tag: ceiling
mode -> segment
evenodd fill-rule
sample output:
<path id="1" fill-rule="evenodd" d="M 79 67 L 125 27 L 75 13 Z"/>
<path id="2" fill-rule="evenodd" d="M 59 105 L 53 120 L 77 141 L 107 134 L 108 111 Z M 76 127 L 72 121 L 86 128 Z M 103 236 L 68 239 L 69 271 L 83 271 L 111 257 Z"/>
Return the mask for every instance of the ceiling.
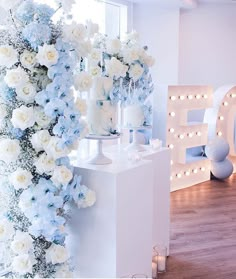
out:
<path id="1" fill-rule="evenodd" d="M 129 0 L 130 2 L 137 3 L 143 3 L 147 2 L 152 3 L 157 3 L 161 5 L 170 6 L 195 7 L 199 4 L 203 4 L 207 3 L 208 4 L 236 4 L 236 0 Z"/>

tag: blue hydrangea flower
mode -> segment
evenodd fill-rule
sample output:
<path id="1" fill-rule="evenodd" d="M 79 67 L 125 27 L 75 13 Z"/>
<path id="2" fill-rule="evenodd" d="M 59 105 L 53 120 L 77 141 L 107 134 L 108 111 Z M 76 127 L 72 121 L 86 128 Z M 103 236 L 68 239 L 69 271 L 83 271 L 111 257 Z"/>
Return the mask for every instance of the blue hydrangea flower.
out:
<path id="1" fill-rule="evenodd" d="M 55 118 L 59 116 L 63 115 L 63 112 L 66 106 L 65 102 L 57 98 L 53 98 L 55 99 L 51 99 L 49 103 L 47 103 L 44 109 L 46 115 L 52 118 Z"/>
<path id="2" fill-rule="evenodd" d="M 39 4 L 36 3 L 31 0 L 27 0 L 23 2 L 22 3 L 18 8 L 15 15 L 16 16 L 18 20 L 22 21 L 24 24 L 28 24 L 33 21 L 36 20 L 41 23 L 46 24 L 49 22 L 52 16 L 55 12 L 54 10 L 47 5 Z"/>
<path id="3" fill-rule="evenodd" d="M 13 128 L 11 131 L 11 135 L 16 139 L 20 139 L 24 136 L 25 132 L 25 131 L 20 130 L 22 129 L 17 128 Z"/>
<path id="4" fill-rule="evenodd" d="M 38 23 L 32 22 L 23 29 L 22 34 L 23 38 L 30 44 L 33 49 L 37 50 L 39 46 L 49 42 L 51 38 L 51 30 L 49 26 L 45 24 Z"/>
<path id="5" fill-rule="evenodd" d="M 35 99 L 36 103 L 44 107 L 47 103 L 49 103 L 51 98 L 52 98 L 49 93 L 50 92 L 45 91 L 47 90 L 43 90 L 39 92 L 38 92 L 35 97 Z M 55 97 L 57 96 L 52 96 Z"/>
<path id="6" fill-rule="evenodd" d="M 37 186 L 41 191 L 43 196 L 49 193 L 55 193 L 57 191 L 57 187 L 54 185 L 53 184 L 51 181 L 44 178 L 40 178 L 38 182 Z"/>
<path id="7" fill-rule="evenodd" d="M 12 102 L 12 100 L 16 95 L 15 90 L 11 88 L 8 87 L 5 82 L 0 82 L 0 86 L 1 98 L 2 98 L 4 102 L 9 103 L 7 102 Z"/>

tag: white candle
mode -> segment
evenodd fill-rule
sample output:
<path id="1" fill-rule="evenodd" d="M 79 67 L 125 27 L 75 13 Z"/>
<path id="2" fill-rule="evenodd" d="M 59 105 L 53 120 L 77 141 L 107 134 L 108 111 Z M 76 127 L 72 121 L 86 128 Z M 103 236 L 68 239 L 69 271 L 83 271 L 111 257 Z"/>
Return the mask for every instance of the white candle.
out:
<path id="1" fill-rule="evenodd" d="M 158 272 L 164 272 L 166 269 L 166 256 L 158 256 L 157 258 Z"/>
<path id="2" fill-rule="evenodd" d="M 152 263 L 152 278 L 157 278 L 157 264 L 154 260 Z"/>

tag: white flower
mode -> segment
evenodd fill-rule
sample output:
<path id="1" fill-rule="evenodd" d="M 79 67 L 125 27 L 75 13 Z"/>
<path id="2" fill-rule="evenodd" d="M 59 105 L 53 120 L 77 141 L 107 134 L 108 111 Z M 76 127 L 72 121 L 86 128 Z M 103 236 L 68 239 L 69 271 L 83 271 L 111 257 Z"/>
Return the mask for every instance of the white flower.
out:
<path id="1" fill-rule="evenodd" d="M 77 98 L 76 101 L 75 106 L 79 111 L 81 114 L 81 115 L 85 116 L 87 112 L 87 105 L 86 100 L 81 98 Z"/>
<path id="2" fill-rule="evenodd" d="M 94 23 L 90 20 L 88 21 L 86 21 L 87 32 L 87 36 L 90 38 L 92 38 L 95 34 L 99 32 L 99 25 Z"/>
<path id="3" fill-rule="evenodd" d="M 135 61 L 138 60 L 139 60 L 139 54 L 140 52 L 138 48 L 134 47 L 130 48 L 127 48 L 123 50 L 124 61 L 129 64 L 130 64 Z"/>
<path id="4" fill-rule="evenodd" d="M 33 146 L 33 147 L 37 152 L 45 150 L 45 148 L 49 142 L 51 137 L 48 131 L 49 130 L 41 130 L 32 135 L 31 142 Z"/>
<path id="5" fill-rule="evenodd" d="M 95 204 L 96 200 L 96 193 L 94 191 L 90 190 L 87 191 L 89 192 L 87 192 L 84 200 L 78 200 L 77 205 L 80 208 L 92 207 Z"/>
<path id="6" fill-rule="evenodd" d="M 17 61 L 18 63 L 18 54 L 16 50 L 11 46 L 9 45 L 1 45 L 0 48 L 0 66 L 4 66 L 9 68 L 13 66 Z"/>
<path id="7" fill-rule="evenodd" d="M 39 46 L 39 50 L 37 55 L 36 58 L 39 63 L 40 64 L 45 66 L 48 68 L 57 63 L 59 56 L 59 55 L 54 45 L 50 45 L 44 44 L 43 46 Z"/>
<path id="8" fill-rule="evenodd" d="M 81 118 L 79 122 L 80 122 L 80 126 L 83 127 L 82 131 L 80 131 L 80 139 L 82 139 L 86 137 L 89 133 L 89 129 L 88 124 L 85 120 Z M 74 149 L 78 150 L 78 148 L 71 147 Z"/>
<path id="9" fill-rule="evenodd" d="M 121 48 L 121 41 L 118 39 L 111 39 L 113 40 L 108 40 L 107 43 L 107 52 L 112 55 L 114 54 L 118 54 L 120 52 Z"/>
<path id="10" fill-rule="evenodd" d="M 134 45 L 138 43 L 139 39 L 139 33 L 138 35 L 137 31 L 133 31 L 129 33 L 126 35 L 125 41 L 126 43 Z"/>
<path id="11" fill-rule="evenodd" d="M 14 88 L 22 86 L 27 82 L 29 81 L 29 78 L 26 72 L 19 66 L 18 67 L 18 68 L 10 70 L 7 70 L 6 74 L 4 78 L 5 81 L 8 86 Z"/>
<path id="12" fill-rule="evenodd" d="M 7 115 L 7 110 L 5 105 L 4 104 L 0 104 L 0 126 L 1 124 L 6 117 Z"/>
<path id="13" fill-rule="evenodd" d="M 101 51 L 98 49 L 92 49 L 92 51 L 90 53 L 89 60 L 90 64 L 97 64 L 101 59 Z"/>
<path id="14" fill-rule="evenodd" d="M 37 107 L 37 109 L 36 107 L 34 111 L 35 113 L 35 120 L 38 126 L 42 128 L 47 128 L 50 123 L 52 119 L 46 115 L 43 109 L 44 108 Z"/>
<path id="15" fill-rule="evenodd" d="M 12 9 L 17 6 L 23 1 L 21 0 L 0 0 L 0 7 L 1 7 L 6 11 L 8 12 L 11 8 Z"/>
<path id="16" fill-rule="evenodd" d="M 61 5 L 63 10 L 67 13 L 70 13 L 73 5 L 75 4 L 75 0 L 56 0 L 57 3 Z"/>
<path id="17" fill-rule="evenodd" d="M 55 161 L 52 157 L 48 156 L 46 153 L 42 153 L 39 158 L 34 164 L 36 167 L 38 173 L 41 174 L 48 174 L 48 175 L 52 173 L 56 165 L 55 166 Z"/>
<path id="18" fill-rule="evenodd" d="M 155 64 L 155 60 L 152 56 L 148 55 L 147 54 L 145 51 L 144 52 L 141 56 L 141 61 L 149 67 L 151 67 Z"/>
<path id="19" fill-rule="evenodd" d="M 113 80 L 112 78 L 104 77 L 102 78 L 103 84 L 103 88 L 106 94 L 107 93 L 108 93 L 112 90 L 113 86 Z"/>
<path id="20" fill-rule="evenodd" d="M 1 139 L 0 142 L 0 161 L 3 161 L 8 164 L 14 162 L 16 162 L 21 151 L 20 145 L 18 140 L 5 139 Z"/>
<path id="21" fill-rule="evenodd" d="M 89 91 L 90 87 L 91 89 L 92 83 L 92 78 L 90 74 L 86 72 L 82 72 L 80 73 L 74 77 L 74 83 L 75 89 L 81 91 L 79 92 Z"/>
<path id="22" fill-rule="evenodd" d="M 71 170 L 64 166 L 56 166 L 54 170 L 53 175 L 51 178 L 52 182 L 58 187 L 62 185 L 63 186 L 67 186 L 69 182 L 70 182 L 73 177 Z"/>
<path id="23" fill-rule="evenodd" d="M 90 40 L 84 40 L 84 41 L 79 43 L 76 47 L 77 48 L 75 48 L 79 56 L 85 57 L 89 57 L 88 56 L 92 50 L 92 45 Z"/>
<path id="24" fill-rule="evenodd" d="M 23 105 L 22 106 L 18 108 L 13 110 L 11 122 L 15 128 L 19 128 L 22 130 L 24 130 L 28 128 L 33 126 L 35 123 L 34 112 L 33 107 L 27 107 Z"/>
<path id="25" fill-rule="evenodd" d="M 4 241 L 8 240 L 12 238 L 15 232 L 15 230 L 12 223 L 11 223 L 6 219 L 1 219 L 0 222 L 0 241 Z"/>
<path id="26" fill-rule="evenodd" d="M 24 51 L 21 55 L 20 57 L 20 61 L 23 66 L 24 67 L 28 69 L 32 69 L 35 66 L 36 62 L 36 53 L 34 52 L 32 52 L 25 50 Z"/>
<path id="27" fill-rule="evenodd" d="M 13 259 L 12 266 L 13 271 L 20 274 L 20 275 L 24 275 L 28 273 L 32 273 L 32 267 L 34 264 L 34 262 L 29 254 L 24 254 L 17 256 Z"/>
<path id="28" fill-rule="evenodd" d="M 63 29 L 63 37 L 67 40 L 71 42 L 77 44 L 75 43 L 80 43 L 84 41 L 86 37 L 87 33 L 86 27 L 82 24 L 78 24 L 75 22 L 71 22 L 73 23 L 69 25 L 65 25 Z"/>
<path id="29" fill-rule="evenodd" d="M 73 272 L 71 272 L 68 265 L 66 264 L 62 264 L 64 265 L 60 265 L 56 271 L 55 278 L 72 278 L 74 277 Z"/>
<path id="30" fill-rule="evenodd" d="M 90 72 L 91 76 L 96 77 L 101 75 L 101 68 L 99 66 L 95 65 L 93 67 L 93 65 L 89 67 L 89 74 Z"/>
<path id="31" fill-rule="evenodd" d="M 18 168 L 17 170 L 10 175 L 9 180 L 12 185 L 13 185 L 16 190 L 23 189 L 25 189 L 32 184 L 32 180 L 33 176 L 32 176 L 31 172 L 28 171 L 21 168 Z"/>
<path id="32" fill-rule="evenodd" d="M 66 262 L 69 258 L 69 254 L 67 250 L 64 246 L 53 244 L 52 244 L 49 249 L 46 250 L 46 260 L 48 263 L 52 263 L 53 265 L 58 264 L 60 264 Z"/>
<path id="33" fill-rule="evenodd" d="M 17 94 L 16 98 L 20 101 L 22 101 L 28 104 L 33 102 L 36 94 L 36 89 L 33 84 L 29 83 L 24 84 L 23 86 L 19 87 L 16 88 L 16 94 Z"/>
<path id="34" fill-rule="evenodd" d="M 144 71 L 143 67 L 140 66 L 142 65 L 136 64 L 134 65 L 133 65 L 130 67 L 129 74 L 131 78 L 133 78 L 134 81 L 136 81 L 141 78 L 142 74 L 143 76 Z"/>
<path id="35" fill-rule="evenodd" d="M 124 77 L 126 74 L 126 70 L 127 72 L 128 67 L 126 66 L 120 61 L 116 58 L 114 57 L 113 56 L 111 60 L 107 60 L 105 61 L 107 74 L 111 77 L 115 77 L 119 78 L 120 77 Z"/>
<path id="36" fill-rule="evenodd" d="M 67 154 L 68 156 L 69 150 L 66 148 L 64 148 L 60 147 L 60 138 L 56 137 L 51 137 L 51 138 L 48 144 L 45 149 L 46 152 L 48 156 L 49 156 L 55 160 L 56 160 L 60 158 L 65 157 Z"/>
<path id="37" fill-rule="evenodd" d="M 33 240 L 29 234 L 29 233 L 18 231 L 17 231 L 15 236 L 11 244 L 11 249 L 12 249 L 14 253 L 19 254 L 27 254 L 33 247 Z"/>

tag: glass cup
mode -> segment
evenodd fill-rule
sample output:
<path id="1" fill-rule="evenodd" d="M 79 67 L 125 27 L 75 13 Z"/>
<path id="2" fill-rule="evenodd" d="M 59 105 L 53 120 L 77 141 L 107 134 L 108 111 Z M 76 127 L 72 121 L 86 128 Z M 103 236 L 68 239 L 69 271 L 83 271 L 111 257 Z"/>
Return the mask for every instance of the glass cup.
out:
<path id="1" fill-rule="evenodd" d="M 161 273 L 166 272 L 166 267 L 167 253 L 167 249 L 166 247 L 161 245 L 158 245 L 153 248 L 154 252 L 153 262 L 156 263 L 157 273 Z"/>

